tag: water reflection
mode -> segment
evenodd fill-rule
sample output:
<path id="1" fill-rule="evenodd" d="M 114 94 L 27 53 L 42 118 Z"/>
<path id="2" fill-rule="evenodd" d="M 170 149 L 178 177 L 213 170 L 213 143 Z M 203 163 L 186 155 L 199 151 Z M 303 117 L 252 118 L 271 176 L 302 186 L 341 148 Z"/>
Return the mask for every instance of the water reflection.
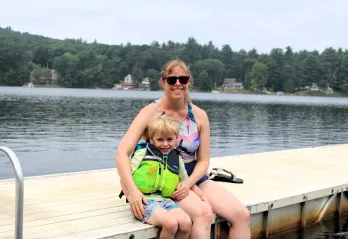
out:
<path id="1" fill-rule="evenodd" d="M 106 168 L 115 166 L 113 158 L 118 144 L 131 122 L 142 106 L 161 96 L 162 92 L 138 92 L 61 89 L 35 89 L 11 88 L 2 87 L 0 91 L 0 144 L 9 147 L 14 150 L 20 159 L 26 176 Z M 267 98 L 270 103 L 266 103 L 264 96 L 250 96 L 251 100 L 244 95 L 239 96 L 244 100 L 236 100 L 238 95 L 225 95 L 224 100 L 211 100 L 216 94 L 199 94 L 192 94 L 195 104 L 206 110 L 211 124 L 211 156 L 220 156 L 241 154 L 343 143 L 347 143 L 348 135 L 347 131 L 348 103 L 343 104 L 341 99 L 330 99 L 329 105 L 327 99 L 320 99 L 326 103 L 320 104 L 316 103 L 310 104 L 306 101 L 302 101 L 289 97 L 289 104 L 274 102 L 274 98 Z M 11 176 L 11 170 L 7 168 L 8 162 L 0 160 L 1 164 L 6 166 L 0 168 L 0 178 L 5 178 Z M 255 103 L 255 97 L 261 99 L 259 103 Z M 337 100 L 337 105 L 333 104 Z"/>
<path id="2" fill-rule="evenodd" d="M 348 238 L 348 215 L 346 215 L 339 217 L 341 218 L 336 217 L 329 219 L 324 220 L 315 225 L 308 226 L 303 230 L 298 230 L 287 232 L 283 234 L 271 237 L 274 239 L 343 239 Z"/>

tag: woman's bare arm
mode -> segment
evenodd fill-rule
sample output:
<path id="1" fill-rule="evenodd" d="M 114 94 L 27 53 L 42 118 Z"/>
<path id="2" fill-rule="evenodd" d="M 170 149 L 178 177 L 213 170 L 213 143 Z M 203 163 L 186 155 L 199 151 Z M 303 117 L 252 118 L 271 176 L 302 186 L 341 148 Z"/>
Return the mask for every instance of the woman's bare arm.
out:
<path id="1" fill-rule="evenodd" d="M 116 159 L 117 170 L 121 180 L 125 187 L 127 188 L 128 192 L 127 198 L 130 204 L 131 209 L 134 215 L 139 218 L 142 218 L 142 215 L 146 215 L 142 204 L 147 202 L 143 194 L 139 191 L 134 182 L 131 171 L 131 167 L 129 159 L 129 156 L 133 151 L 144 132 L 148 125 L 151 119 L 155 116 L 154 111 L 154 106 L 151 104 L 142 109 L 135 118 L 124 136 L 121 141 L 118 147 L 116 156 L 115 161 Z"/>
<path id="2" fill-rule="evenodd" d="M 205 111 L 201 109 L 196 106 L 194 106 L 194 112 L 198 127 L 200 138 L 200 144 L 199 148 L 197 152 L 197 163 L 193 172 L 188 179 L 193 182 L 191 182 L 192 186 L 206 174 L 209 166 L 210 158 L 210 126 L 208 117 Z"/>

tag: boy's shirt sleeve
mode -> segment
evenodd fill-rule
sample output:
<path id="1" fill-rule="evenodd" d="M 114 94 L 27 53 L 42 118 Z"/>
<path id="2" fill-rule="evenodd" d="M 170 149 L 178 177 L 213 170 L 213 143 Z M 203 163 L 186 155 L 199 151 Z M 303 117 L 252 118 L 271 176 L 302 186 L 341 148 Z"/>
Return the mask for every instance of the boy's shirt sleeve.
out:
<path id="1" fill-rule="evenodd" d="M 142 148 L 144 149 L 140 149 L 136 150 L 130 160 L 132 173 L 133 175 L 134 171 L 138 169 L 142 160 L 144 159 L 146 152 L 146 148 Z"/>
<path id="2" fill-rule="evenodd" d="M 185 165 L 182 158 L 180 156 L 179 159 L 179 168 L 178 172 L 179 174 L 179 178 L 180 182 L 186 180 L 188 177 L 187 171 L 186 170 Z"/>

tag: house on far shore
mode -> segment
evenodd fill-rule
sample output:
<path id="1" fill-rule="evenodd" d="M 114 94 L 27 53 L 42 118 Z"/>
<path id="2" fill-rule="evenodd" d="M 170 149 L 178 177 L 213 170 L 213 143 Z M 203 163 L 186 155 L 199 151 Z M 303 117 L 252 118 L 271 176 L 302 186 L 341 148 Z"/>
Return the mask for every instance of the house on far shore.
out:
<path id="1" fill-rule="evenodd" d="M 129 73 L 128 75 L 124 77 L 124 79 L 119 81 L 119 83 L 114 84 L 113 88 L 111 89 L 115 90 L 119 90 L 123 89 L 124 90 L 133 89 L 134 87 L 134 85 L 132 77 Z"/>
<path id="2" fill-rule="evenodd" d="M 120 84 L 114 84 L 113 88 L 111 89 L 114 90 L 120 90 L 124 87 L 121 86 L 123 85 L 119 83 Z"/>
<path id="3" fill-rule="evenodd" d="M 143 79 L 141 83 L 141 86 L 147 89 L 148 88 L 150 88 L 150 82 L 148 77 L 147 77 Z"/>
<path id="4" fill-rule="evenodd" d="M 321 92 L 327 94 L 333 94 L 334 93 L 332 88 L 330 87 L 326 87 L 328 88 L 321 89 Z"/>
<path id="5" fill-rule="evenodd" d="M 56 84 L 58 76 L 57 75 L 57 71 L 54 69 L 42 68 L 40 69 L 35 69 L 30 72 L 29 78 L 29 82 L 31 82 L 40 85 L 47 85 Z"/>
<path id="6" fill-rule="evenodd" d="M 318 86 L 317 84 L 313 83 L 311 87 L 310 86 L 310 91 L 319 92 L 321 92 L 327 94 L 331 94 L 333 93 L 333 89 L 330 87 L 323 88 Z"/>
<path id="7" fill-rule="evenodd" d="M 232 88 L 237 89 L 244 89 L 244 87 L 243 83 L 239 82 L 235 82 L 232 86 Z"/>
<path id="8" fill-rule="evenodd" d="M 134 88 L 134 85 L 133 80 L 131 74 L 128 74 L 124 79 L 124 84 L 123 89 L 130 89 Z"/>
<path id="9" fill-rule="evenodd" d="M 310 89 L 312 91 L 316 91 L 316 92 L 320 90 L 317 84 L 313 83 Z"/>
<path id="10" fill-rule="evenodd" d="M 57 80 L 57 71 L 55 69 L 51 69 L 53 70 L 50 70 L 51 76 L 51 83 L 55 83 Z"/>
<path id="11" fill-rule="evenodd" d="M 221 88 L 226 89 L 244 89 L 244 86 L 242 82 L 236 82 L 236 79 L 234 78 L 225 78 L 223 82 L 223 84 Z"/>

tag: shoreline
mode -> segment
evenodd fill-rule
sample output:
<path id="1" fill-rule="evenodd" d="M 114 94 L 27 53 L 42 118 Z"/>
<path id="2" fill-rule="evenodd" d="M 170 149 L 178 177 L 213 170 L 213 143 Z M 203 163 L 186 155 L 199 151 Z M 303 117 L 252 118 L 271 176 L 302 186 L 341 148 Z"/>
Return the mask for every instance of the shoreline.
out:
<path id="1" fill-rule="evenodd" d="M 340 92 L 336 92 L 329 94 L 327 94 L 319 92 L 314 92 L 309 90 L 299 91 L 292 93 L 286 93 L 282 92 L 279 94 L 276 92 L 272 92 L 268 93 L 264 92 L 255 92 L 248 90 L 244 90 L 246 89 L 240 90 L 236 89 L 224 91 L 216 90 L 214 90 L 210 92 L 200 91 L 191 88 L 190 92 L 195 93 L 221 94 L 232 94 L 255 95 L 261 95 L 284 96 L 294 96 L 315 97 L 319 97 L 342 98 L 348 98 L 348 94 L 346 95 Z M 21 87 L 30 88 L 48 88 L 75 89 L 108 90 L 114 90 L 111 88 L 92 87 L 84 88 L 72 88 L 64 87 L 56 85 L 36 85 L 32 87 L 24 86 Z M 131 89 L 125 90 L 121 89 L 115 90 L 113 91 L 148 91 L 148 90 L 141 88 L 135 88 Z M 19 87 L 17 86 L 8 86 L 0 85 L 0 87 Z M 155 90 L 160 92 L 162 91 L 160 90 Z"/>

